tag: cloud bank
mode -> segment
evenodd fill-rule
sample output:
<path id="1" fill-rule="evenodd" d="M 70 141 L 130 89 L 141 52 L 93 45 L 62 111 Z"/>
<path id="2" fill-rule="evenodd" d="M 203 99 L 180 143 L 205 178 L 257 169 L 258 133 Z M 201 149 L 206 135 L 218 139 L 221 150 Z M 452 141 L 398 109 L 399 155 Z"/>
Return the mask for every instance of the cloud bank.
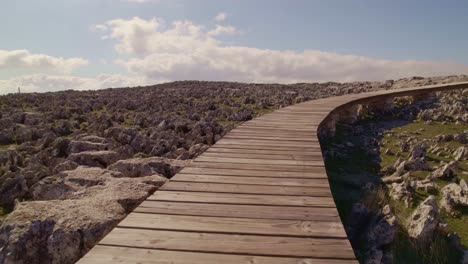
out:
<path id="1" fill-rule="evenodd" d="M 261 49 L 250 47 L 226 45 L 217 37 L 222 34 L 233 34 L 238 30 L 231 26 L 217 26 L 211 30 L 187 20 L 174 22 L 168 25 L 163 20 L 155 18 L 148 20 L 136 17 L 126 20 L 121 19 L 108 21 L 104 25 L 108 33 L 107 37 L 115 40 L 115 51 L 130 58 L 117 60 L 116 63 L 124 67 L 131 73 L 145 76 L 150 79 L 158 79 L 162 78 L 172 80 L 195 79 L 239 81 L 250 82 L 279 82 L 286 83 L 299 82 L 332 81 L 383 80 L 420 75 L 424 76 L 468 73 L 468 66 L 449 62 L 439 62 L 408 60 L 401 61 L 377 59 L 361 56 L 341 54 L 317 50 L 294 51 Z"/>
<path id="2" fill-rule="evenodd" d="M 33 54 L 26 50 L 16 50 L 12 51 L 0 50 L 0 70 L 16 68 L 37 70 L 38 74 L 17 77 L 7 80 L 0 80 L 0 93 L 15 92 L 18 85 L 24 87 L 23 91 L 51 91 L 69 89 L 81 90 L 144 85 L 175 80 L 200 80 L 283 83 L 336 81 L 343 82 L 368 80 L 372 81 L 394 79 L 415 76 L 427 76 L 461 74 L 468 74 L 468 66 L 458 63 L 410 60 L 388 60 L 316 50 L 305 50 L 301 51 L 264 49 L 226 44 L 225 39 L 240 32 L 234 26 L 217 24 L 213 26 L 200 25 L 188 20 L 180 20 L 169 22 L 159 18 L 146 19 L 134 17 L 129 19 L 113 19 L 90 28 L 98 37 L 112 43 L 117 55 L 113 62 L 127 71 L 125 75 L 98 75 L 94 78 L 75 77 L 70 73 L 77 68 L 88 64 L 87 59 L 54 57 L 43 54 Z M 227 14 L 221 13 L 216 16 L 217 23 L 224 22 Z M 58 74 L 50 75 L 44 74 L 43 69 L 51 70 Z"/>
<path id="3" fill-rule="evenodd" d="M 43 54 L 34 54 L 26 50 L 0 50 L 0 70 L 7 69 L 16 69 L 39 70 L 37 71 L 46 70 L 50 70 L 61 73 L 69 73 L 79 67 L 84 66 L 88 64 L 88 60 L 81 58 L 71 58 L 67 59 L 60 57 L 55 57 Z"/>

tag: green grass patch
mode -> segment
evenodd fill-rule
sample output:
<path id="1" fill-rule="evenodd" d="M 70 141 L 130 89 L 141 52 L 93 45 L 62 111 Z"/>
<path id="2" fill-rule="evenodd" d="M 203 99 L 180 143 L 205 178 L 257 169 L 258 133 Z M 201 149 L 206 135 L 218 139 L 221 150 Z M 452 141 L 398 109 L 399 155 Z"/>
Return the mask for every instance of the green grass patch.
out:
<path id="1" fill-rule="evenodd" d="M 14 144 L 0 145 L 0 150 L 4 150 L 11 149 L 17 147 L 17 144 L 13 143 Z"/>

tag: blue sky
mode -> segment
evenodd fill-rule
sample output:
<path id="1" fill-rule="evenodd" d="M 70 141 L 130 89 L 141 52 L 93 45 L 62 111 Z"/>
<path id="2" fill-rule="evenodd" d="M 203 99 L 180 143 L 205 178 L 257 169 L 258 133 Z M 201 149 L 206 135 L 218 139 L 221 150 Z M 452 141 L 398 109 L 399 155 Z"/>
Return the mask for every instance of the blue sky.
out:
<path id="1" fill-rule="evenodd" d="M 93 89 L 154 83 L 175 80 L 194 79 L 257 82 L 276 82 L 380 80 L 422 75 L 468 74 L 468 1 L 344 1 L 271 1 L 119 0 L 5 0 L 0 11 L 0 93 L 12 92 L 19 85 L 27 91 L 43 91 L 67 89 Z"/>

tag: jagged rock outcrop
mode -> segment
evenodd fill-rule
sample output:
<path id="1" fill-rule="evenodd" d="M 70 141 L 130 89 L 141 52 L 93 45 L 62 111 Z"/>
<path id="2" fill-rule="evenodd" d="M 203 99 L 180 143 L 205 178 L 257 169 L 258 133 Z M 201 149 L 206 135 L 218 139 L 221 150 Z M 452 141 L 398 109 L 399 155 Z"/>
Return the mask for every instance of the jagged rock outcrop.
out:
<path id="1" fill-rule="evenodd" d="M 438 215 L 439 211 L 436 198 L 434 196 L 430 196 L 420 204 L 415 210 L 408 220 L 408 225 L 407 225 L 409 237 L 413 238 L 418 239 L 422 241 L 431 239 L 439 223 Z"/>
<path id="2" fill-rule="evenodd" d="M 448 213 L 455 215 L 459 214 L 455 208 L 458 207 L 464 207 L 468 206 L 468 186 L 465 180 L 461 179 L 459 184 L 451 183 L 442 188 L 441 193 L 440 207 Z"/>
<path id="3" fill-rule="evenodd" d="M 33 193 L 35 201 L 30 201 L 19 203 L 13 212 L 6 217 L 0 227 L 0 263 L 22 263 L 26 264 L 53 263 L 73 263 L 84 254 L 103 236 L 108 232 L 129 212 L 166 181 L 163 177 L 156 175 L 134 178 L 124 177 L 121 173 L 99 168 L 93 168 L 81 166 L 74 170 L 65 171 L 54 177 L 45 178 L 33 186 Z"/>
<path id="4" fill-rule="evenodd" d="M 161 175 L 167 178 L 170 178 L 174 175 L 190 162 L 190 161 L 173 160 L 164 158 L 154 157 L 149 158 L 139 158 L 123 160 L 118 161 L 107 168 L 110 170 L 115 171 L 122 173 L 122 177 L 139 177 L 157 174 Z"/>

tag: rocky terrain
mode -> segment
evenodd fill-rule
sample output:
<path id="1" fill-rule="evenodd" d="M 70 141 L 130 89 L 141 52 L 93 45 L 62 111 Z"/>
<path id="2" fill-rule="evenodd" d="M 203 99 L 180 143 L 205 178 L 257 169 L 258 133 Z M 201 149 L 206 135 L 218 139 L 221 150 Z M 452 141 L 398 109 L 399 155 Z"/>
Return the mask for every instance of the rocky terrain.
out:
<path id="1" fill-rule="evenodd" d="M 331 180 L 332 190 L 346 230 L 359 259 L 363 263 L 468 263 L 468 95 L 468 89 L 449 92 L 438 93 L 420 98 L 403 97 L 395 99 L 393 108 L 366 113 L 360 116 L 359 121 L 353 124 L 339 124 L 336 137 L 321 142 L 325 152 L 327 170 Z"/>
<path id="2" fill-rule="evenodd" d="M 344 94 L 468 80 L 467 76 L 450 76 L 452 77 L 424 78 L 417 77 L 394 81 L 376 82 L 295 84 L 291 85 L 185 81 L 145 87 L 110 89 L 95 91 L 71 91 L 37 94 L 12 94 L 0 97 L 0 222 L 0 263 L 73 263 L 86 252 L 130 211 L 188 163 L 238 124 L 275 109 L 308 100 Z M 447 206 L 453 206 L 453 211 L 457 212 L 458 201 L 452 201 L 463 184 L 454 181 L 446 190 Z"/>

